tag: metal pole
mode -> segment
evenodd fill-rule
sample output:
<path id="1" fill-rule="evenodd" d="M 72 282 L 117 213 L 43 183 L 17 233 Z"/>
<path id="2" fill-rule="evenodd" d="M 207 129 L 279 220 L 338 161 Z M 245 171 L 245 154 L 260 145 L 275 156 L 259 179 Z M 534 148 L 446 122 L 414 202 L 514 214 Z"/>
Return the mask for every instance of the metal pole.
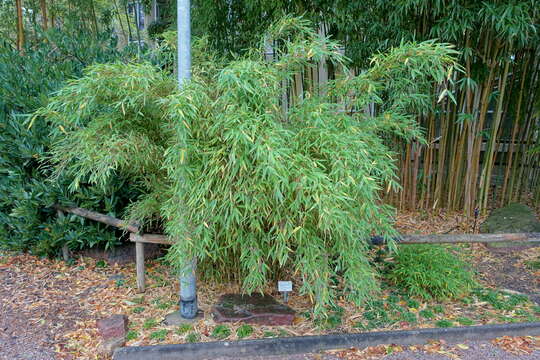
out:
<path id="1" fill-rule="evenodd" d="M 183 83 L 191 78 L 191 39 L 190 16 L 190 0 L 177 0 L 177 50 L 178 68 L 177 72 L 178 82 L 178 86 L 181 87 Z M 194 259 L 192 263 L 185 268 L 180 275 L 180 314 L 183 319 L 192 319 L 196 317 L 198 309 L 197 303 L 196 284 L 196 279 L 195 275 L 196 263 Z"/>
<path id="2" fill-rule="evenodd" d="M 190 16 L 190 0 L 177 0 L 177 39 L 178 71 L 177 73 L 179 86 L 181 86 L 184 81 L 191 79 L 191 39 Z"/>

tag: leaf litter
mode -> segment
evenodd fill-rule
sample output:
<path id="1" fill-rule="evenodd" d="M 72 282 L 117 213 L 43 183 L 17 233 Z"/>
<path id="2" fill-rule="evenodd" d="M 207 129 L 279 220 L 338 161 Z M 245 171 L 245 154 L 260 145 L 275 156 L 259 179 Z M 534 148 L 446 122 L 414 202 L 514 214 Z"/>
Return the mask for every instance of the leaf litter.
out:
<path id="1" fill-rule="evenodd" d="M 55 330 L 54 347 L 60 359 L 102 359 L 98 352 L 100 339 L 96 326 L 97 319 L 115 314 L 128 314 L 130 335 L 127 346 L 179 343 L 195 341 L 215 341 L 212 332 L 217 325 L 211 317 L 212 306 L 222 294 L 241 291 L 237 284 L 199 283 L 199 306 L 205 315 L 189 330 L 163 324 L 164 316 L 178 308 L 178 282 L 167 266 L 158 260 L 147 262 L 147 290 L 143 295 L 136 292 L 135 264 L 98 266 L 93 258 L 78 258 L 71 266 L 62 261 L 42 259 L 26 254 L 4 254 L 0 255 L 0 269 L 30 276 L 29 283 L 41 292 L 39 297 L 21 298 L 24 294 L 13 293 L 10 301 L 18 303 L 22 312 L 39 310 L 40 314 L 30 319 L 37 324 L 46 322 Z M 266 326 L 252 325 L 254 331 L 242 339 L 325 334 L 331 333 L 406 329 L 435 327 L 438 320 L 450 321 L 453 326 L 460 326 L 465 319 L 475 325 L 492 323 L 539 320 L 540 309 L 529 301 L 518 302 L 510 307 L 493 305 L 504 304 L 517 295 L 497 290 L 495 285 L 481 279 L 482 286 L 494 293 L 479 293 L 461 301 L 439 303 L 419 301 L 402 296 L 398 297 L 389 289 L 384 289 L 379 306 L 382 313 L 393 313 L 388 321 L 366 320 L 367 308 L 356 306 L 342 298 L 338 301 L 335 313 L 325 323 L 310 318 L 311 300 L 294 292 L 289 298 L 289 304 L 298 314 L 292 326 Z M 396 225 L 402 233 L 460 233 L 473 231 L 475 220 L 456 213 L 439 211 L 429 214 L 419 212 L 398 214 Z M 339 350 L 336 354 L 345 359 L 367 359 L 412 348 L 390 345 L 383 345 L 364 349 Z M 504 338 L 494 340 L 494 344 L 510 352 L 534 350 L 538 348 L 538 338 Z M 435 342 L 423 346 L 411 347 L 428 352 L 435 352 L 455 359 L 453 350 L 463 350 L 467 345 L 462 344 L 449 348 L 442 342 Z M 494 256 L 482 245 L 460 246 L 461 251 L 476 263 Z M 238 340 L 237 330 L 242 324 L 225 324 L 231 330 L 227 340 Z M 522 267 L 531 256 L 529 251 L 517 252 L 518 266 Z M 63 314 L 62 307 L 76 307 L 69 317 Z M 269 294 L 279 296 L 273 288 L 267 288 Z"/>

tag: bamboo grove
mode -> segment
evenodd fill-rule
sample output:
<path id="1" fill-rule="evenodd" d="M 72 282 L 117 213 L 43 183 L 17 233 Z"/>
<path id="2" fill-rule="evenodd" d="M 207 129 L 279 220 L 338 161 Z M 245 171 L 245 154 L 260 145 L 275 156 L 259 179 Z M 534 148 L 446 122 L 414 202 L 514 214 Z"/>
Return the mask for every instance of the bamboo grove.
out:
<path id="1" fill-rule="evenodd" d="M 357 2 L 295 1 L 271 5 L 247 6 L 247 1 L 233 1 L 229 9 L 232 19 L 249 18 L 250 22 L 236 25 L 219 16 L 218 6 L 208 1 L 200 0 L 195 2 L 205 13 L 201 32 L 210 33 L 216 46 L 238 51 L 234 44 L 249 43 L 259 27 L 281 11 L 306 14 L 319 24 L 321 33 L 341 40 L 346 54 L 360 71 L 369 66 L 370 55 L 398 45 L 403 41 L 436 39 L 453 44 L 460 52 L 462 71 L 454 73 L 445 85 L 448 89 L 440 99 L 433 101 L 431 109 L 418 113 L 417 121 L 425 129 L 427 143 L 404 143 L 396 139 L 387 139 L 398 153 L 401 190 L 386 194 L 385 200 L 401 208 L 418 209 L 445 208 L 463 210 L 470 215 L 474 209 L 482 210 L 520 200 L 540 201 L 539 155 L 537 151 L 539 94 L 540 45 L 539 28 L 540 4 L 537 0 L 520 1 L 510 0 L 477 1 L 465 0 L 419 0 L 389 1 L 377 0 Z M 286 106 L 304 91 L 325 83 L 341 71 L 324 62 L 316 69 L 307 70 L 285 86 L 281 105 Z M 355 109 L 376 114 L 379 110 L 375 103 L 365 109 Z M 243 36 L 232 32 L 242 26 Z"/>
<path id="2" fill-rule="evenodd" d="M 532 194 L 536 203 L 540 200 L 540 190 L 537 147 L 538 139 L 538 105 L 540 85 L 540 46 L 538 28 L 540 5 L 535 1 L 517 2 L 478 2 L 410 1 L 391 10 L 389 18 L 392 27 L 408 28 L 409 33 L 418 38 L 436 38 L 456 44 L 461 53 L 462 72 L 456 72 L 449 85 L 453 94 L 435 103 L 432 111 L 418 116 L 418 121 L 426 130 L 428 145 L 413 143 L 400 145 L 400 161 L 402 192 L 391 194 L 389 199 L 401 207 L 415 208 L 444 207 L 452 209 L 463 209 L 470 214 L 475 207 L 485 211 L 490 207 L 520 200 Z M 416 19 L 414 23 L 404 19 Z"/>
<path id="3" fill-rule="evenodd" d="M 139 41 L 144 40 L 134 19 L 133 10 L 130 6 L 136 2 L 140 3 L 145 13 L 149 13 L 153 3 L 152 0 L 133 1 L 125 0 L 20 0 L 10 1 L 2 0 L 0 4 L 0 36 L 23 53 L 25 47 L 31 47 L 41 40 L 47 30 L 59 30 L 69 33 L 75 30 L 97 38 L 106 35 L 109 39 L 113 33 L 113 38 L 133 38 Z M 161 10 L 165 15 L 170 11 L 168 5 Z"/>

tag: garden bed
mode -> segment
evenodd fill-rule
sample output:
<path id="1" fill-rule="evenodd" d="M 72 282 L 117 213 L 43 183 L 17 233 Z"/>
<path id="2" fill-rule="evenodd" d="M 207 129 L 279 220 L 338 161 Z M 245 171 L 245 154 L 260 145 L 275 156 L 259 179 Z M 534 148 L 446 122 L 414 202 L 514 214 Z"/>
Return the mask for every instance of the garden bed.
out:
<path id="1" fill-rule="evenodd" d="M 311 304 L 308 298 L 292 294 L 288 304 L 298 312 L 293 326 L 247 326 L 239 324 L 215 324 L 210 311 L 221 294 L 239 290 L 235 284 L 213 284 L 199 283 L 199 305 L 206 315 L 192 326 L 166 326 L 162 322 L 166 314 L 177 309 L 178 295 L 178 284 L 167 265 L 158 260 L 149 262 L 147 268 L 147 289 L 145 294 L 137 294 L 134 264 L 113 265 L 87 258 L 80 258 L 69 265 L 61 261 L 41 259 L 27 255 L 3 254 L 0 258 L 0 277 L 25 275 L 25 283 L 13 283 L 10 288 L 0 289 L 1 303 L 7 296 L 10 303 L 19 305 L 8 316 L 33 318 L 36 326 L 51 329 L 54 334 L 50 340 L 63 358 L 96 358 L 100 340 L 96 327 L 96 319 L 114 314 L 127 314 L 130 319 L 127 346 L 210 341 L 325 334 L 332 333 L 406 329 L 536 321 L 540 321 L 540 307 L 528 300 L 526 296 L 506 287 L 502 290 L 479 273 L 480 287 L 470 295 L 454 302 L 424 301 L 396 291 L 395 287 L 384 283 L 381 297 L 367 306 L 360 307 L 341 299 L 325 321 L 315 320 L 310 317 Z M 454 216 L 443 213 L 431 220 L 413 216 L 401 218 L 401 228 L 413 227 L 415 223 L 429 233 L 432 229 L 430 221 L 439 223 L 438 232 L 452 231 L 463 232 L 455 224 L 461 221 Z M 530 265 L 535 256 L 540 256 L 540 247 L 513 251 L 516 269 L 537 279 L 540 274 Z M 460 251 L 481 270 L 489 258 L 495 265 L 500 257 L 485 249 L 484 245 L 460 246 Z M 267 289 L 276 295 L 274 289 Z"/>

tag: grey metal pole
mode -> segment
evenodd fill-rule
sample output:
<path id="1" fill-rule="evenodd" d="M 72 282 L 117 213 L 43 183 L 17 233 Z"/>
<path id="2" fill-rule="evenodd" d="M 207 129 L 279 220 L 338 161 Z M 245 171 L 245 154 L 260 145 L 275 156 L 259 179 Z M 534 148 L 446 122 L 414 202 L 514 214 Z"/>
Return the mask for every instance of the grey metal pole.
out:
<path id="1" fill-rule="evenodd" d="M 183 83 L 191 78 L 191 37 L 190 14 L 190 0 L 177 0 L 177 51 L 178 67 L 177 72 L 178 82 L 178 86 L 181 87 Z M 196 288 L 196 277 L 195 275 L 196 263 L 194 259 L 192 263 L 185 268 L 180 275 L 180 314 L 182 318 L 188 319 L 192 319 L 196 317 L 198 310 Z"/>
<path id="2" fill-rule="evenodd" d="M 191 78 L 191 38 L 190 15 L 190 0 L 177 0 L 177 45 L 178 67 L 178 74 L 177 72 L 179 86 L 181 86 L 184 81 Z"/>

